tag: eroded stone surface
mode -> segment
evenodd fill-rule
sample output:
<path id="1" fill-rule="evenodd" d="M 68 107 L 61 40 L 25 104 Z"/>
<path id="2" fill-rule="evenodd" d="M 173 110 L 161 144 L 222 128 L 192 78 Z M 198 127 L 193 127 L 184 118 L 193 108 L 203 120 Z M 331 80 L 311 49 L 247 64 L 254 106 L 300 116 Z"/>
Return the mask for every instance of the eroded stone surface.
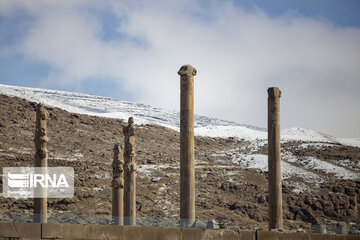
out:
<path id="1" fill-rule="evenodd" d="M 115 144 L 114 147 L 113 152 L 114 150 L 114 156 L 112 164 L 113 176 L 111 183 L 112 191 L 112 211 L 113 221 L 115 225 L 123 225 L 123 212 L 124 206 L 123 202 L 124 194 L 124 169 L 123 167 L 124 163 L 122 151 L 120 144 Z"/>
<path id="2" fill-rule="evenodd" d="M 34 158 L 35 158 L 34 165 L 36 167 L 48 167 L 48 156 L 47 143 L 49 140 L 47 136 L 47 122 L 49 115 L 45 108 L 42 104 L 38 104 L 36 108 L 36 121 L 35 136 L 34 140 L 36 152 Z M 43 198 L 34 198 L 34 221 L 37 222 L 47 223 L 47 195 L 45 190 L 41 188 L 36 190 L 41 192 L 36 194 L 38 195 L 42 194 Z"/>
<path id="3" fill-rule="evenodd" d="M 125 173 L 124 180 L 124 219 L 125 225 L 136 225 L 136 171 L 137 167 L 135 161 L 135 131 L 134 120 L 131 116 L 128 121 L 128 125 L 123 127 L 123 133 L 125 138 L 124 159 L 124 169 Z"/>

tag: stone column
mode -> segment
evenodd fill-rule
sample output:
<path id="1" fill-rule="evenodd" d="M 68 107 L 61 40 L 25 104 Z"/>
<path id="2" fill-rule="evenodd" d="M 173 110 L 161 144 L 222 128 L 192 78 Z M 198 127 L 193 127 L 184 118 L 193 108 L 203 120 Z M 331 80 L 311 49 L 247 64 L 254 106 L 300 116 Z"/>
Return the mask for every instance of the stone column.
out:
<path id="1" fill-rule="evenodd" d="M 186 227 L 191 226 L 195 219 L 195 182 L 194 159 L 194 77 L 197 72 L 195 68 L 190 65 L 183 65 L 178 72 L 180 76 L 180 87 L 181 91 L 180 104 L 180 218 L 182 226 Z"/>
<path id="2" fill-rule="evenodd" d="M 135 161 L 135 134 L 134 121 L 131 116 L 128 121 L 128 126 L 123 127 L 123 133 L 125 137 L 124 162 L 125 160 L 124 169 L 125 176 L 124 179 L 124 221 L 125 225 L 136 225 L 136 169 L 137 167 Z"/>
<path id="3" fill-rule="evenodd" d="M 283 228 L 282 194 L 281 169 L 281 160 L 280 137 L 280 102 L 281 92 L 279 88 L 275 87 L 268 89 L 268 174 L 269 182 L 268 180 L 269 196 L 269 230 L 274 229 L 282 230 Z"/>
<path id="4" fill-rule="evenodd" d="M 35 156 L 34 167 L 40 167 L 47 168 L 48 162 L 48 157 L 47 144 L 48 140 L 47 133 L 47 126 L 48 112 L 42 104 L 38 104 L 36 111 L 36 125 L 35 136 L 34 140 L 36 151 Z M 34 190 L 37 191 L 37 195 L 41 195 L 43 198 L 34 198 L 34 221 L 36 222 L 47 223 L 47 193 L 46 189 L 40 187 Z M 35 173 L 42 173 L 42 174 L 46 173 L 46 169 L 45 171 L 37 172 Z"/>
<path id="5" fill-rule="evenodd" d="M 320 225 L 314 225 L 314 233 L 325 234 L 327 233 L 326 229 L 326 225 L 322 224 L 318 224 Z"/>
<path id="6" fill-rule="evenodd" d="M 347 223 L 344 223 L 340 224 L 340 225 L 336 227 L 336 234 L 340 234 L 347 235 L 348 233 L 348 228 L 346 224 Z"/>
<path id="7" fill-rule="evenodd" d="M 113 149 L 114 153 L 113 164 L 112 162 L 113 178 L 111 183 L 112 191 L 112 214 L 114 225 L 123 225 L 123 213 L 124 207 L 123 203 L 124 193 L 124 170 L 123 166 L 124 162 L 122 152 L 121 146 L 118 144 L 116 144 Z"/>

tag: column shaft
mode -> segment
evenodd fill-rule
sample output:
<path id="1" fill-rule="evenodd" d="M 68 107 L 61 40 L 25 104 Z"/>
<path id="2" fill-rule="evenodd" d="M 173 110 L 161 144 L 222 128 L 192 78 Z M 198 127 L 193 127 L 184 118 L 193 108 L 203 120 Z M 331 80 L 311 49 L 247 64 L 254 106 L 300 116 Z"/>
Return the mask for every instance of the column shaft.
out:
<path id="1" fill-rule="evenodd" d="M 113 171 L 113 178 L 111 183 L 112 191 L 112 213 L 114 225 L 123 225 L 124 207 L 123 201 L 124 195 L 124 172 L 123 163 L 124 165 L 123 157 L 120 145 L 116 144 L 114 147 L 114 157 L 112 165 Z"/>
<path id="2" fill-rule="evenodd" d="M 196 74 L 196 69 L 189 65 L 185 65 L 177 72 L 180 76 L 180 86 L 181 90 L 180 105 L 180 217 L 184 224 L 188 226 L 192 224 L 195 220 L 195 182 L 194 159 L 194 77 Z"/>
<path id="3" fill-rule="evenodd" d="M 282 197 L 281 167 L 281 160 L 280 137 L 280 100 L 281 92 L 278 88 L 274 87 L 268 89 L 268 157 L 269 197 L 269 229 L 283 229 Z"/>
<path id="4" fill-rule="evenodd" d="M 47 133 L 47 125 L 48 113 L 43 105 L 39 104 L 38 103 L 36 111 L 36 125 L 35 136 L 34 140 L 36 151 L 34 158 L 34 167 L 40 167 L 47 168 L 48 162 L 48 157 L 47 144 L 48 140 Z M 41 195 L 43 198 L 34 198 L 34 221 L 36 222 L 47 223 L 47 190 L 41 187 L 39 187 L 34 190 L 37 191 L 37 195 Z M 36 173 L 43 174 L 47 173 L 45 169 L 42 171 L 37 171 Z"/>
<path id="5" fill-rule="evenodd" d="M 134 121 L 132 117 L 130 117 L 128 122 L 128 126 L 123 128 L 123 132 L 125 137 L 125 141 L 124 160 L 125 161 L 124 168 L 124 221 L 125 225 L 136 225 L 136 169 L 137 167 L 135 161 L 135 134 Z"/>

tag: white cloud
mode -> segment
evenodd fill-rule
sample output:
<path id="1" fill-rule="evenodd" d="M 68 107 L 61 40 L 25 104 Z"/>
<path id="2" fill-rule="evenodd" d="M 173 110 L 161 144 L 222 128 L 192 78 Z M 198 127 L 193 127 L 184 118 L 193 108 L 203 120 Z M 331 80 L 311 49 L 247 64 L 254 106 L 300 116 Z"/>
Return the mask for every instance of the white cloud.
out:
<path id="1" fill-rule="evenodd" d="M 273 19 L 260 10 L 249 12 L 234 7 L 230 1 L 212 1 L 205 7 L 198 1 L 132 1 L 125 4 L 118 1 L 78 1 L 39 1 L 28 4 L 24 1 L 15 1 L 16 7 L 24 6 L 36 19 L 23 42 L 23 53 L 26 58 L 39 60 L 50 64 L 53 70 L 46 80 L 51 85 L 60 81 L 64 84 L 86 84 L 86 79 L 96 76 L 107 77 L 119 81 L 125 89 L 133 93 L 135 100 L 156 106 L 177 109 L 179 104 L 179 78 L 176 73 L 182 64 L 189 63 L 198 68 L 198 74 L 195 78 L 195 96 L 196 112 L 239 122 L 266 127 L 267 87 L 278 86 L 283 90 L 282 105 L 282 127 L 294 126 L 311 128 L 340 136 L 360 136 L 360 128 L 356 125 L 360 120 L 360 80 L 360 29 L 336 27 L 327 22 L 306 18 L 291 12 Z M 104 25 L 94 12 L 98 9 L 109 8 L 118 18 L 118 27 L 115 29 L 125 37 L 105 41 L 101 38 Z M 13 8 L 11 1 L 2 1 L 0 8 L 9 13 Z"/>

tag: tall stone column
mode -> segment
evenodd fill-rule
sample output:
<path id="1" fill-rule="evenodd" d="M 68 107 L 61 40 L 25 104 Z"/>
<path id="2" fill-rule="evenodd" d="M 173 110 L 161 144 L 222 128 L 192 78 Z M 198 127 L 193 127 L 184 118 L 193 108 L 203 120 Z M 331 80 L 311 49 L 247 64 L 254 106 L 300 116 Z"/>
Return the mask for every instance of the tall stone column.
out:
<path id="1" fill-rule="evenodd" d="M 113 178 L 111 183 L 112 191 L 112 214 L 114 225 L 123 225 L 124 205 L 123 206 L 124 190 L 124 170 L 123 166 L 124 162 L 122 152 L 121 146 L 117 143 L 114 147 L 113 152 L 114 150 L 114 156 L 112 165 L 113 173 Z"/>
<path id="2" fill-rule="evenodd" d="M 35 136 L 34 140 L 36 151 L 35 156 L 34 167 L 40 167 L 47 168 L 48 164 L 48 157 L 47 144 L 48 140 L 47 133 L 47 126 L 48 112 L 42 104 L 38 104 L 36 110 L 36 125 Z M 46 189 L 39 187 L 34 190 L 37 191 L 37 195 L 42 196 L 41 198 L 34 198 L 34 221 L 36 222 L 47 223 L 47 193 Z M 46 169 L 45 171 L 37 172 L 35 173 L 42 173 L 42 174 L 46 173 Z"/>
<path id="3" fill-rule="evenodd" d="M 123 133 L 125 137 L 124 162 L 125 160 L 124 169 L 125 176 L 124 179 L 124 221 L 125 225 L 136 225 L 136 169 L 137 167 L 135 161 L 135 134 L 134 121 L 131 116 L 128 121 L 128 126 L 123 127 Z"/>
<path id="4" fill-rule="evenodd" d="M 280 137 L 280 102 L 281 92 L 279 88 L 275 87 L 268 89 L 268 173 L 269 179 L 268 183 L 269 193 L 269 230 L 274 229 L 282 230 L 283 228 L 282 194 L 281 167 L 281 160 Z"/>
<path id="5" fill-rule="evenodd" d="M 195 68 L 190 65 L 183 65 L 178 72 L 180 76 L 180 87 L 181 91 L 180 104 L 180 214 L 181 224 L 186 227 L 191 225 L 195 220 L 195 182 L 194 159 L 194 77 L 197 72 Z"/>

